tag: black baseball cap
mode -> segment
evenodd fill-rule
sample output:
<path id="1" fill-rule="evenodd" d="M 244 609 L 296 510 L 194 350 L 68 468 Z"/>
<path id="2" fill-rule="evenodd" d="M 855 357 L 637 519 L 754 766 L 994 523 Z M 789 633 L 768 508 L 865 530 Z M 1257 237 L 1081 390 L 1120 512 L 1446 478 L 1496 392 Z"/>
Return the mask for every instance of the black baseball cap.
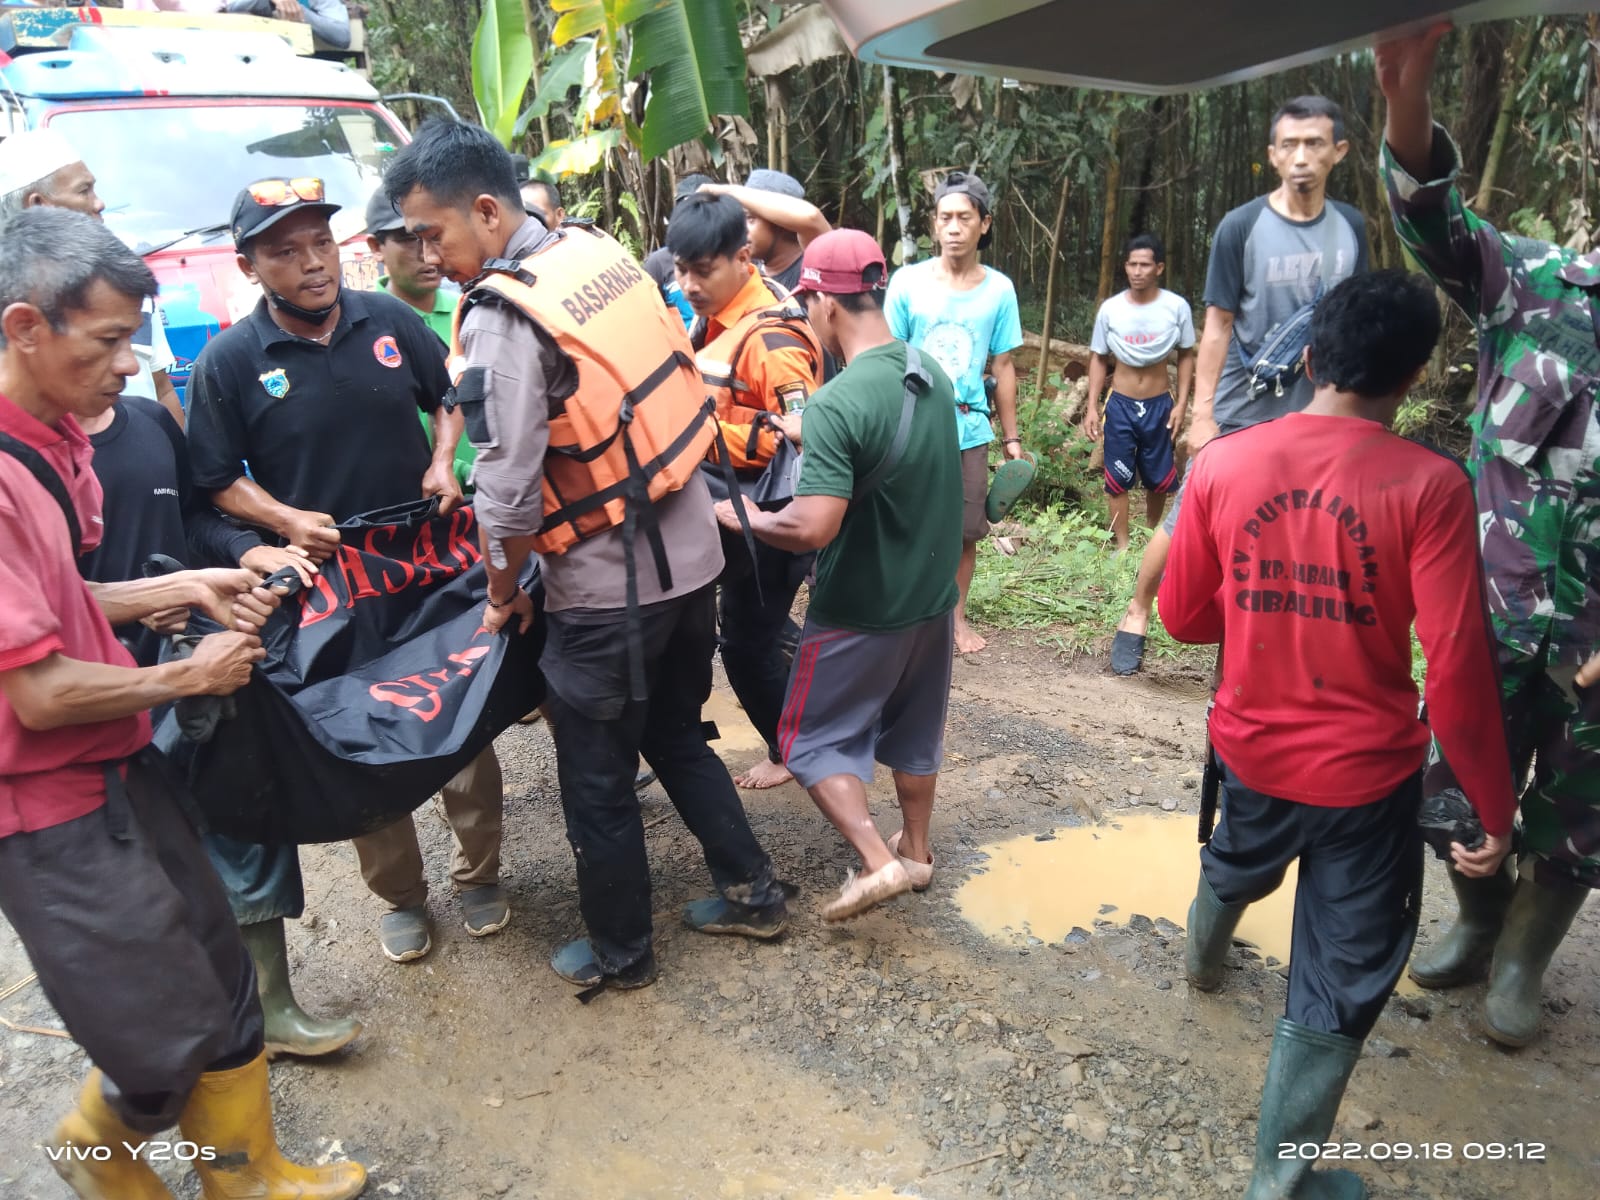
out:
<path id="1" fill-rule="evenodd" d="M 385 188 L 381 184 L 373 193 L 366 207 L 366 224 L 368 234 L 375 238 L 387 233 L 405 229 L 405 220 L 389 197 Z"/>
<path id="2" fill-rule="evenodd" d="M 977 175 L 963 171 L 951 171 L 934 189 L 934 208 L 946 197 L 953 194 L 965 195 L 972 200 L 982 217 L 991 216 L 993 209 L 992 195 L 986 185 Z M 977 246 L 980 250 L 986 249 L 992 240 L 992 229 L 982 235 Z"/>
<path id="3" fill-rule="evenodd" d="M 239 191 L 233 206 L 230 223 L 236 247 L 242 249 L 245 243 L 291 214 L 304 211 L 316 211 L 327 217 L 340 210 L 341 206 L 326 199 L 326 190 L 323 180 L 314 177 L 286 178 L 273 177 L 255 181 Z"/>

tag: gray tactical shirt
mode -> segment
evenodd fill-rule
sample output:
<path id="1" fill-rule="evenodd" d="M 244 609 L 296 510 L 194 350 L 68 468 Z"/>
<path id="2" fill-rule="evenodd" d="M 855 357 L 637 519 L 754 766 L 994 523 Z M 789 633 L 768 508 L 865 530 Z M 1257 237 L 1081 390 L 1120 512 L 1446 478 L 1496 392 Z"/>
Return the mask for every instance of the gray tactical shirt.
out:
<path id="1" fill-rule="evenodd" d="M 549 439 L 548 413 L 552 399 L 570 395 L 577 385 L 577 368 L 538 325 L 511 305 L 495 301 L 476 304 L 462 321 L 461 338 L 467 367 L 485 367 L 485 409 L 491 437 L 477 447 L 474 508 L 497 562 L 504 562 L 503 540 L 535 534 L 543 523 L 543 467 Z M 662 589 L 648 540 L 643 531 L 636 533 L 635 550 L 639 602 L 644 605 L 686 594 L 713 581 L 723 566 L 721 540 L 706 486 L 698 471 L 686 486 L 660 499 L 655 506 L 672 573 L 672 589 Z M 623 529 L 619 526 L 576 544 L 562 555 L 540 556 L 547 610 L 621 611 L 627 606 Z M 502 257 L 520 260 L 558 236 L 531 218 L 514 234 Z"/>
<path id="2" fill-rule="evenodd" d="M 1328 289 L 1368 267 L 1368 249 L 1364 217 L 1350 205 L 1329 199 L 1320 217 L 1303 223 L 1278 214 L 1263 195 L 1227 213 L 1217 228 L 1209 262 L 1203 303 L 1234 314 L 1233 334 L 1214 400 L 1213 417 L 1224 434 L 1303 409 L 1310 401 L 1314 389 L 1303 377 L 1280 397 L 1271 392 L 1251 398 L 1245 359 L 1257 353 L 1270 331 L 1315 298 L 1322 276 L 1325 250 L 1334 254 L 1327 281 Z"/>

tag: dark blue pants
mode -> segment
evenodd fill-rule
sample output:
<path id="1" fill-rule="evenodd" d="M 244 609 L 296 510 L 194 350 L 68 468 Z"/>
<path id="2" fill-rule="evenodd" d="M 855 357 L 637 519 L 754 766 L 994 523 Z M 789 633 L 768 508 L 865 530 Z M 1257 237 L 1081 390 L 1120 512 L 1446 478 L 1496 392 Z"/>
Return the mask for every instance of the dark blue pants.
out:
<path id="1" fill-rule="evenodd" d="M 651 882 L 642 819 L 633 779 L 642 753 L 690 831 L 701 844 L 714 884 L 727 900 L 762 907 L 785 898 L 768 857 L 752 831 L 728 771 L 707 743 L 700 712 L 711 691 L 715 630 L 714 589 L 709 585 L 689 595 L 645 607 L 639 614 L 648 701 L 630 699 L 626 616 L 621 612 L 574 617 L 560 611 L 548 614 L 548 635 L 541 663 L 549 685 L 548 704 L 568 838 L 574 850 L 581 911 L 598 964 L 609 974 L 620 973 L 650 952 L 652 932 Z"/>
<path id="2" fill-rule="evenodd" d="M 1217 897 L 1225 904 L 1251 903 L 1272 893 L 1280 884 L 1289 863 L 1299 860 L 1286 1010 L 1287 1019 L 1314 1029 L 1365 1039 L 1380 1015 L 1409 958 L 1418 926 L 1423 869 L 1423 844 L 1416 818 L 1421 801 L 1420 771 L 1378 802 L 1347 808 L 1320 807 L 1269 796 L 1246 788 L 1219 762 L 1222 775 L 1221 814 L 1211 842 L 1201 850 L 1202 869 Z"/>
<path id="3" fill-rule="evenodd" d="M 719 580 L 720 604 L 720 650 L 729 684 L 755 730 L 766 740 L 770 762 L 781 762 L 776 733 L 784 703 L 790 666 L 800 633 L 789 615 L 799 589 L 814 563 L 814 554 L 798 555 L 758 542 L 753 560 L 741 537 L 724 535 L 725 568 Z"/>
<path id="4" fill-rule="evenodd" d="M 298 918 L 304 912 L 304 892 L 297 845 L 259 845 L 240 841 L 217 834 L 208 834 L 203 838 L 206 852 L 227 893 L 230 906 L 238 923 L 244 925 L 285 918 Z"/>

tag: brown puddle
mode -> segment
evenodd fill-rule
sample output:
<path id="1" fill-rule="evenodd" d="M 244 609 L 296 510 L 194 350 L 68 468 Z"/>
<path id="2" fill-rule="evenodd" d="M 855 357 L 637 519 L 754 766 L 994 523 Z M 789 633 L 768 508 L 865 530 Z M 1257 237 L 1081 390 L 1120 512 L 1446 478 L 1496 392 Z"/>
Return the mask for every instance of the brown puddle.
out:
<path id="1" fill-rule="evenodd" d="M 1046 841 L 1029 834 L 984 848 L 990 862 L 961 886 L 955 900 L 964 917 L 989 937 L 1021 943 L 1031 936 L 1047 944 L 1061 941 L 1077 928 L 1093 932 L 1095 920 L 1105 919 L 1122 926 L 1135 914 L 1185 927 L 1200 871 L 1195 817 L 1133 814 L 1106 825 L 1057 829 Z M 1279 890 L 1248 908 L 1236 935 L 1267 957 L 1288 962 L 1297 869 L 1292 863 Z M 1403 977 L 1397 991 L 1417 995 L 1416 987 Z"/>
<path id="2" fill-rule="evenodd" d="M 766 747 L 759 733 L 755 730 L 730 691 L 720 687 L 715 689 L 702 710 L 702 720 L 716 722 L 720 737 L 711 743 L 713 750 L 725 758 L 731 752 L 740 760 L 733 764 L 737 770 L 749 766 L 741 760 L 752 750 L 759 751 Z"/>
<path id="3" fill-rule="evenodd" d="M 990 863 L 960 887 L 956 902 L 965 917 L 987 935 L 1002 940 L 1023 940 L 1030 936 L 1047 943 L 1060 942 L 1076 927 L 1090 932 L 1099 918 L 1123 925 L 1135 914 L 1185 927 L 1199 874 L 1199 848 L 1194 817 L 1126 816 L 1109 825 L 1058 829 L 1048 841 L 1027 835 L 985 848 Z M 1279 891 L 1248 909 L 1236 935 L 1258 948 L 1263 955 L 1286 961 L 1289 955 L 1296 870 L 1291 866 Z"/>

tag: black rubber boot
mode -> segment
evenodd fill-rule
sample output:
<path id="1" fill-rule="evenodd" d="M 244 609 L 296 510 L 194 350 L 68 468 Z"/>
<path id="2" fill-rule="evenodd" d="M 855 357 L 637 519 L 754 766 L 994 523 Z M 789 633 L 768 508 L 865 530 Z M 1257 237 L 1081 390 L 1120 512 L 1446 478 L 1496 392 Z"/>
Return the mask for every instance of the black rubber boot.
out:
<path id="1" fill-rule="evenodd" d="M 1484 1031 L 1497 1042 L 1510 1047 L 1524 1047 L 1536 1037 L 1542 1013 L 1542 982 L 1551 960 L 1589 894 L 1589 888 L 1570 882 L 1535 882 L 1531 870 L 1522 873 L 1493 951 L 1493 961 L 1484 1009 Z"/>
<path id="2" fill-rule="evenodd" d="M 1213 992 L 1222 986 L 1225 961 L 1235 930 L 1248 905 L 1244 904 L 1226 904 L 1219 900 L 1202 870 L 1195 898 L 1189 910 L 1186 945 L 1186 972 L 1190 985 L 1200 991 Z"/>
<path id="3" fill-rule="evenodd" d="M 265 1021 L 265 1047 L 268 1058 L 286 1054 L 302 1057 L 317 1057 L 333 1053 L 362 1033 L 362 1023 L 353 1017 L 319 1020 L 308 1015 L 298 1005 L 291 986 L 283 922 L 281 918 L 241 926 L 240 931 L 256 967 L 259 994 Z"/>
<path id="4" fill-rule="evenodd" d="M 1360 1178 L 1347 1170 L 1312 1170 L 1314 1158 L 1300 1156 L 1297 1149 L 1327 1142 L 1351 1073 L 1361 1053 L 1362 1040 L 1317 1030 L 1280 1018 L 1277 1022 L 1261 1101 L 1254 1169 L 1244 1200 L 1363 1200 L 1368 1192 Z"/>
<path id="5" fill-rule="evenodd" d="M 1515 881 L 1509 856 L 1499 872 L 1487 878 L 1473 878 L 1462 875 L 1452 866 L 1447 866 L 1447 874 L 1457 899 L 1458 913 L 1455 921 L 1442 937 L 1425 952 L 1413 958 L 1408 969 L 1409 977 L 1421 987 L 1431 989 L 1452 988 L 1476 981 L 1486 972 L 1513 896 Z"/>

